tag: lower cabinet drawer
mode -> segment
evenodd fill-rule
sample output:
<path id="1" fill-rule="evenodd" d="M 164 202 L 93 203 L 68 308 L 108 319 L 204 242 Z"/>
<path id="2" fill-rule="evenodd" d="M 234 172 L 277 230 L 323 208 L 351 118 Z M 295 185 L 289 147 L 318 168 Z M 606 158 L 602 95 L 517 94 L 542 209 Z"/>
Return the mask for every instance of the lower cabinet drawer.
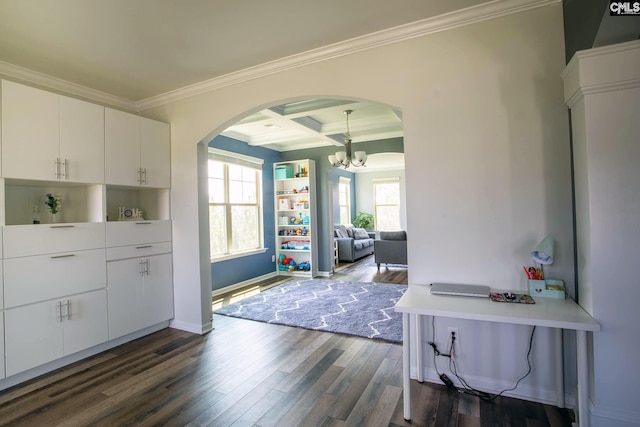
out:
<path id="1" fill-rule="evenodd" d="M 13 258 L 4 260 L 4 298 L 5 308 L 9 308 L 32 303 L 102 288 L 106 288 L 106 266 L 105 249 L 90 250 L 29 257 Z"/>
<path id="2" fill-rule="evenodd" d="M 101 248 L 105 246 L 105 223 L 79 223 L 27 225 L 13 225 L 4 227 L 4 257 L 8 258 L 39 255 L 77 250 L 84 250 Z"/>
<path id="3" fill-rule="evenodd" d="M 171 240 L 171 222 L 168 220 L 151 220 L 147 221 L 128 221 L 108 222 L 106 225 L 106 247 L 114 247 L 135 245 L 143 243 L 164 242 Z"/>

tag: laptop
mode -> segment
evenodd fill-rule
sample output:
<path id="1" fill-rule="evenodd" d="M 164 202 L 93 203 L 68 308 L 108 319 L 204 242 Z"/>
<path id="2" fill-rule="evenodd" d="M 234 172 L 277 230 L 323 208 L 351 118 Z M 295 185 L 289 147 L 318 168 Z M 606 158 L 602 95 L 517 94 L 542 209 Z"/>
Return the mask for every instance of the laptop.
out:
<path id="1" fill-rule="evenodd" d="M 441 295 L 462 296 L 488 298 L 490 294 L 490 290 L 489 286 L 481 285 L 458 284 L 444 283 L 431 283 L 430 294 Z"/>

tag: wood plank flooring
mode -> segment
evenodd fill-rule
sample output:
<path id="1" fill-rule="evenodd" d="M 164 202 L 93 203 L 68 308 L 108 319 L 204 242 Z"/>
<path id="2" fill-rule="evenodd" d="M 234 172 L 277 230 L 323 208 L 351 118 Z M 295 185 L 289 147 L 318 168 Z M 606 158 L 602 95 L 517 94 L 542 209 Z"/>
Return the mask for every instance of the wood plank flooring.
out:
<path id="1" fill-rule="evenodd" d="M 94 356 L 0 393 L 0 425 L 21 426 L 376 426 L 569 426 L 571 421 L 568 411 L 549 406 L 502 397 L 490 404 L 450 391 L 442 386 L 412 381 L 413 423 L 408 423 L 403 420 L 401 378 L 402 346 L 360 338 L 262 323 L 214 315 L 214 331 L 202 336 L 171 329 L 166 329 Z M 377 275 L 376 271 L 365 272 L 365 265 L 344 267 L 341 274 Z"/>

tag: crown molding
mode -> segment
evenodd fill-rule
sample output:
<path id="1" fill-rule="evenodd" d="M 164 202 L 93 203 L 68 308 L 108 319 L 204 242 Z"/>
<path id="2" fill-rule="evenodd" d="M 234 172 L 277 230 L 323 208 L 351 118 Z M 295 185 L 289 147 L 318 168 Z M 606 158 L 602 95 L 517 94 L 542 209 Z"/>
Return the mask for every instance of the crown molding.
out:
<path id="1" fill-rule="evenodd" d="M 116 107 L 131 111 L 136 111 L 136 106 L 133 101 L 96 90 L 74 83 L 38 72 L 6 62 L 0 60 L 0 74 L 13 79 L 39 86 L 45 88 L 93 101 L 98 103 Z"/>
<path id="2" fill-rule="evenodd" d="M 103 104 L 131 111 L 138 112 L 236 84 L 311 64 L 427 35 L 554 4 L 561 3 L 561 0 L 493 0 L 485 3 L 423 20 L 383 30 L 265 63 L 187 86 L 139 101 L 134 101 L 113 95 L 5 62 L 0 61 L 0 74 L 4 76 Z"/>
<path id="3" fill-rule="evenodd" d="M 561 3 L 561 0 L 494 0 L 483 4 L 448 13 L 435 17 L 387 29 L 272 61 L 204 81 L 139 101 L 135 102 L 137 112 L 141 111 L 251 80 L 292 69 L 374 48 L 460 27 L 521 12 L 554 4 Z"/>

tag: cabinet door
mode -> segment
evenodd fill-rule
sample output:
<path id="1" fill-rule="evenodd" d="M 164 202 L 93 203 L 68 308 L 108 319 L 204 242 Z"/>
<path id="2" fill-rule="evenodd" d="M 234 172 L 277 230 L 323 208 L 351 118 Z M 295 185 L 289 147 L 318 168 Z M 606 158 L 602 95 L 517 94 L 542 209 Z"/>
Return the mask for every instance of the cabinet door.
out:
<path id="1" fill-rule="evenodd" d="M 140 186 L 140 117 L 135 115 L 107 108 L 105 110 L 105 181 L 106 184 Z"/>
<path id="2" fill-rule="evenodd" d="M 144 185 L 151 187 L 162 188 L 170 188 L 170 128 L 169 124 L 144 118 L 141 118 L 141 166 L 143 170 Z"/>
<path id="3" fill-rule="evenodd" d="M 56 163 L 59 153 L 59 96 L 52 93 L 2 80 L 2 169 L 4 177 L 11 178 L 22 178 L 36 180 L 58 180 Z"/>
<path id="4" fill-rule="evenodd" d="M 106 289 L 97 291 L 73 296 L 64 300 L 69 302 L 68 311 L 66 307 L 64 313 L 69 313 L 69 318 L 63 321 L 64 344 L 63 345 L 65 356 L 102 343 L 108 341 L 107 302 Z"/>
<path id="5" fill-rule="evenodd" d="M 58 305 L 59 300 L 53 300 L 12 309 L 5 310 L 5 341 L 6 375 L 10 376 L 54 360 L 63 356 L 63 333 L 62 324 L 59 319 L 60 311 Z"/>
<path id="6" fill-rule="evenodd" d="M 108 291 L 108 311 L 109 339 L 113 339 L 141 329 L 145 326 L 144 317 L 144 299 L 141 258 L 107 262 Z"/>
<path id="7" fill-rule="evenodd" d="M 72 182 L 97 183 L 104 183 L 104 107 L 75 99 L 61 96 L 59 101 L 60 109 L 60 158 L 62 162 L 61 173 L 61 179 Z"/>
<path id="8" fill-rule="evenodd" d="M 144 277 L 144 296 L 146 320 L 146 327 L 174 318 L 173 305 L 173 292 L 172 259 L 171 254 L 164 254 L 147 257 L 147 263 L 146 274 Z"/>

